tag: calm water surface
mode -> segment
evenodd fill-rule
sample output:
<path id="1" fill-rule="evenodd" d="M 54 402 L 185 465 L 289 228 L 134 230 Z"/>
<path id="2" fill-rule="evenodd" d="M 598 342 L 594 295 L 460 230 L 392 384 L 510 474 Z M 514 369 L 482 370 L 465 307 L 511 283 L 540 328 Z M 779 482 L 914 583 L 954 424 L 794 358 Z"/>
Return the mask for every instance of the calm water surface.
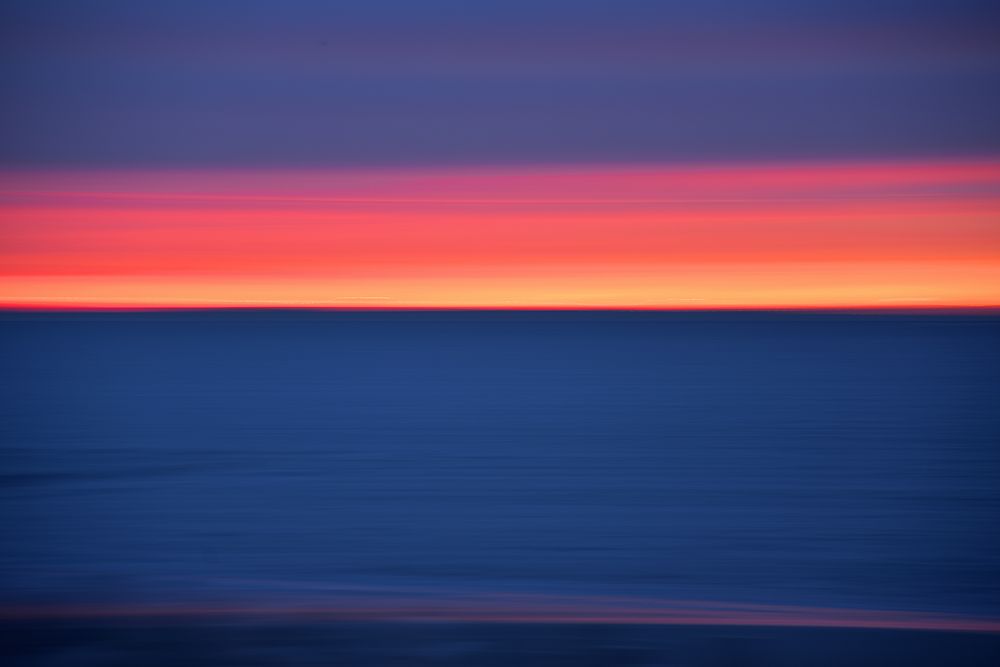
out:
<path id="1" fill-rule="evenodd" d="M 4 357 L 2 526 L 9 538 L 0 550 L 0 574 L 7 603 L 89 603 L 224 600 L 247 604 L 276 599 L 330 600 L 343 595 L 418 597 L 500 591 L 519 594 L 648 596 L 675 599 L 1000 614 L 1000 317 L 929 315 L 562 313 L 350 313 L 237 311 L 194 313 L 6 313 L 0 320 Z"/>

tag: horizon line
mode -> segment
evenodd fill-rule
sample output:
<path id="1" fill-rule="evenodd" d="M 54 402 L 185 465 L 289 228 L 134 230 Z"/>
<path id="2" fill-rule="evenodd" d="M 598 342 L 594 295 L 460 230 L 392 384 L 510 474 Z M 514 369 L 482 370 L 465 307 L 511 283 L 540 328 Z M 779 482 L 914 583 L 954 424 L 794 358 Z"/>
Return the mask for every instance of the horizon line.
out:
<path id="1" fill-rule="evenodd" d="M 654 306 L 634 305 L 612 306 L 589 305 L 492 306 L 486 305 L 452 306 L 417 305 L 409 306 L 272 304 L 85 304 L 64 305 L 58 304 L 0 303 L 0 312 L 50 312 L 54 313 L 93 312 L 200 312 L 223 311 L 296 311 L 319 312 L 518 312 L 613 312 L 686 313 L 724 313 L 735 312 L 758 313 L 1000 313 L 1000 304 L 990 305 L 872 305 L 814 306 L 800 305 L 778 306 L 726 305 L 708 306 Z"/>

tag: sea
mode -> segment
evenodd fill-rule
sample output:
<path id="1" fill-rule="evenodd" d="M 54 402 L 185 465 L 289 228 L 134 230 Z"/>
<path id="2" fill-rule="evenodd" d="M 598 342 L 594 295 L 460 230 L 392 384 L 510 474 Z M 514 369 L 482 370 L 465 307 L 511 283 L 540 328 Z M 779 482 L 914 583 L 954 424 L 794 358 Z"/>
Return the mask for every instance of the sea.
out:
<path id="1" fill-rule="evenodd" d="M 1000 315 L 969 312 L 339 311 L 234 309 L 230 310 L 83 312 L 6 311 L 0 315 L 3 354 L 0 609 L 6 619 L 32 615 L 310 613 L 357 620 L 758 624 L 945 627 L 956 619 L 1000 623 Z"/>

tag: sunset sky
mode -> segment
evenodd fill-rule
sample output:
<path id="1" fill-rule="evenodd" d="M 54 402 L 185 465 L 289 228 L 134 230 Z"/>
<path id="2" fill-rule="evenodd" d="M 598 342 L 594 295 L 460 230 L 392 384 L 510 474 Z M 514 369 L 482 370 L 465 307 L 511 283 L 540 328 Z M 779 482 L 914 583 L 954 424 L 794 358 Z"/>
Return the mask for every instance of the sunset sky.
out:
<path id="1" fill-rule="evenodd" d="M 609 307 L 674 308 L 998 306 L 1000 299 L 1000 15 L 994 3 L 968 1 L 919 3 L 884 0 L 823 2 L 714 0 L 695 3 L 578 0 L 570 1 L 165 2 L 23 0 L 4 4 L 1 78 L 6 92 L 0 134 L 0 305 L 38 307 L 310 306 L 361 307 Z"/>

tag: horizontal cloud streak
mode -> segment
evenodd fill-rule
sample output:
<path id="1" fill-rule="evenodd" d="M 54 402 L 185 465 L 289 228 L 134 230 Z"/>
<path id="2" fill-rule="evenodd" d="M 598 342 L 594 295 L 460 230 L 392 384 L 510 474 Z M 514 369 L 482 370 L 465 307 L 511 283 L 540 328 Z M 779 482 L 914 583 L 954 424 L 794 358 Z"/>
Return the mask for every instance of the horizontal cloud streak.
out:
<path id="1" fill-rule="evenodd" d="M 10 172 L 3 178 L 4 285 L 0 300 L 8 305 L 155 306 L 262 304 L 343 306 L 376 296 L 381 307 L 846 307 L 899 305 L 1000 306 L 1000 236 L 995 223 L 1000 210 L 1000 166 L 990 162 L 946 163 L 839 163 L 681 168 L 648 167 L 450 170 L 445 169 L 155 172 Z"/>

